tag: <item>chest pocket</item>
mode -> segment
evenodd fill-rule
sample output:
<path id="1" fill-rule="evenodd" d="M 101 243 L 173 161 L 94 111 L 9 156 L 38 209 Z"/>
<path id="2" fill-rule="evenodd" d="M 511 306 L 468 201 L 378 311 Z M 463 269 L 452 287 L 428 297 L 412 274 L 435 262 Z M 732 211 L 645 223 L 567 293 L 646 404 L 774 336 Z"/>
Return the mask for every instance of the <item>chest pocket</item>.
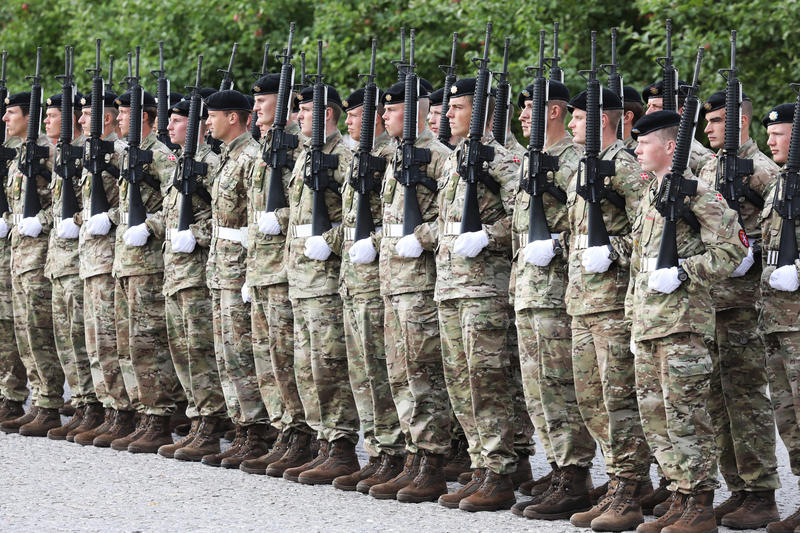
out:
<path id="1" fill-rule="evenodd" d="M 300 201 L 304 184 L 304 182 L 302 178 L 293 177 L 293 182 L 291 185 L 291 193 L 292 191 L 291 204 L 296 206 Z"/>
<path id="2" fill-rule="evenodd" d="M 397 181 L 393 177 L 385 180 L 383 187 L 383 192 L 382 196 L 384 204 L 392 204 L 394 196 L 397 185 Z"/>
<path id="3" fill-rule="evenodd" d="M 19 199 L 21 195 L 22 189 L 22 181 L 23 177 L 21 173 L 17 173 L 13 179 L 13 184 L 12 193 L 15 199 Z"/>

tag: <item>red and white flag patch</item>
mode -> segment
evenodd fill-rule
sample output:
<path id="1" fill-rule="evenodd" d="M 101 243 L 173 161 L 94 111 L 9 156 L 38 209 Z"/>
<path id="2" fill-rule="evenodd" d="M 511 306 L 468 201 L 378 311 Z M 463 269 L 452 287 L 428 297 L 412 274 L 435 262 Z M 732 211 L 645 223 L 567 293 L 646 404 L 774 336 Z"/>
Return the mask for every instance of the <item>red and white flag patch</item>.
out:
<path id="1" fill-rule="evenodd" d="M 650 175 L 649 174 L 645 172 L 641 172 L 640 175 L 641 179 L 644 180 L 648 180 L 650 179 Z"/>
<path id="2" fill-rule="evenodd" d="M 514 155 L 513 158 L 514 163 L 519 164 L 520 162 L 520 160 L 518 156 Z"/>
<path id="3" fill-rule="evenodd" d="M 718 201 L 722 202 L 724 200 L 723 196 L 719 193 L 715 193 L 715 197 Z"/>
<path id="4" fill-rule="evenodd" d="M 739 236 L 740 240 L 745 247 L 749 248 L 749 240 L 744 230 L 739 230 Z"/>
<path id="5" fill-rule="evenodd" d="M 173 154 L 169 154 L 168 159 L 173 162 L 177 161 L 177 159 L 175 155 Z"/>

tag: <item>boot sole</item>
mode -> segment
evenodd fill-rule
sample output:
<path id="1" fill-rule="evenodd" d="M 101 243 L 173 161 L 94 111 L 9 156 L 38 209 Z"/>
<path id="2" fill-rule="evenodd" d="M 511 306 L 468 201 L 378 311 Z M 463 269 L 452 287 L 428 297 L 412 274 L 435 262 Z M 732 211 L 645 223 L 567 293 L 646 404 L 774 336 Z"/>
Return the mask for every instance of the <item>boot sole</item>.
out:
<path id="1" fill-rule="evenodd" d="M 228 469 L 239 469 L 241 462 L 234 463 L 228 462 L 224 462 L 224 461 L 219 465 L 222 467 Z"/>
<path id="2" fill-rule="evenodd" d="M 616 533 L 626 531 L 635 531 L 638 527 L 640 525 L 644 523 L 644 520 L 636 523 L 626 524 L 610 527 L 596 527 L 591 525 L 585 527 L 591 527 L 592 530 L 596 532 L 609 532 Z"/>
<path id="3" fill-rule="evenodd" d="M 137 454 L 157 454 L 159 448 L 142 448 L 129 446 L 126 450 L 130 453 Z"/>
<path id="4" fill-rule="evenodd" d="M 297 478 L 297 482 L 308 485 L 332 485 L 334 478 L 328 479 L 313 479 L 305 478 L 301 475 Z"/>
<path id="5" fill-rule="evenodd" d="M 561 520 L 570 518 L 572 514 L 580 512 L 584 512 L 588 511 L 592 507 L 579 508 L 559 513 L 551 514 L 544 514 L 532 512 L 531 513 L 523 514 L 524 518 L 553 521 L 556 520 Z"/>
<path id="6" fill-rule="evenodd" d="M 505 502 L 497 505 L 485 506 L 480 506 L 474 505 L 462 500 L 459 504 L 458 509 L 463 511 L 470 512 L 482 512 L 486 511 L 489 512 L 494 511 L 507 510 L 513 507 L 517 500 Z"/>
<path id="7" fill-rule="evenodd" d="M 214 467 L 218 467 L 222 466 L 218 463 L 216 464 L 210 462 L 203 459 L 201 459 L 201 463 L 207 466 Z M 178 460 L 183 460 L 181 459 L 180 459 Z"/>
<path id="8" fill-rule="evenodd" d="M 162 453 L 160 450 L 156 453 L 160 456 L 169 459 L 174 459 L 174 452 L 166 452 Z"/>
<path id="9" fill-rule="evenodd" d="M 49 429 L 44 433 L 33 433 L 26 431 L 20 430 L 19 433 L 22 436 L 30 437 L 45 438 L 47 437 L 47 432 Z"/>
<path id="10" fill-rule="evenodd" d="M 780 520 L 779 516 L 768 520 L 764 520 L 757 522 L 741 523 L 737 523 L 733 524 L 725 523 L 725 517 L 723 517 L 721 521 L 721 525 L 732 529 L 741 530 L 758 529 L 765 528 L 769 524 Z"/>
<path id="11" fill-rule="evenodd" d="M 371 490 L 368 494 L 368 495 L 376 499 L 381 500 L 393 500 L 397 499 L 397 495 L 396 493 L 392 494 L 382 493 L 384 494 L 378 493 L 372 493 L 372 491 Z"/>
<path id="12" fill-rule="evenodd" d="M 416 503 L 433 502 L 437 502 L 439 497 L 443 494 L 439 494 L 431 497 L 420 497 L 410 496 L 398 493 L 396 497 L 398 502 L 407 503 Z"/>
<path id="13" fill-rule="evenodd" d="M 266 475 L 266 468 L 260 469 L 256 469 L 247 467 L 243 465 L 240 465 L 239 468 L 242 471 L 249 474 L 260 475 Z"/>
<path id="14" fill-rule="evenodd" d="M 50 435 L 48 432 L 47 438 L 51 440 L 58 441 L 62 441 L 66 440 L 66 436 L 56 436 Z"/>
<path id="15" fill-rule="evenodd" d="M 348 492 L 353 492 L 357 490 L 357 485 L 346 485 L 339 483 L 338 483 L 334 480 L 332 484 L 333 487 L 339 490 L 340 490 Z"/>

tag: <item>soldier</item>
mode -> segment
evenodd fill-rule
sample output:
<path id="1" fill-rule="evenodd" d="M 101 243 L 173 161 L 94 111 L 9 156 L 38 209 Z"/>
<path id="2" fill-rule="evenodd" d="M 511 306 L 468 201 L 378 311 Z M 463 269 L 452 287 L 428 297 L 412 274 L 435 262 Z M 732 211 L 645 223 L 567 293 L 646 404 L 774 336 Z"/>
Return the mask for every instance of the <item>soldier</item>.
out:
<path id="1" fill-rule="evenodd" d="M 231 447 L 224 452 L 203 456 L 202 461 L 205 465 L 238 468 L 242 461 L 261 457 L 269 449 L 268 430 L 269 416 L 260 395 L 253 356 L 251 330 L 250 307 L 243 299 L 246 270 L 247 218 L 247 180 L 259 156 L 259 146 L 247 129 L 251 106 L 243 94 L 233 90 L 222 90 L 206 98 L 209 115 L 206 122 L 214 139 L 222 141 L 219 169 L 213 177 L 212 194 L 212 235 L 206 272 L 206 279 L 212 295 L 214 344 L 222 387 L 229 417 L 236 426 L 236 437 Z"/>
<path id="2" fill-rule="evenodd" d="M 429 93 L 430 108 L 427 117 L 427 121 L 430 129 L 433 133 L 435 138 L 438 138 L 439 132 L 439 125 L 441 118 L 443 106 L 443 88 L 440 88 Z M 458 142 L 459 138 L 453 134 L 449 140 L 450 146 L 455 146 Z"/>
<path id="3" fill-rule="evenodd" d="M 741 105 L 741 132 L 737 157 L 753 160 L 753 174 L 742 177 L 746 192 L 739 202 L 740 221 L 744 231 L 739 235 L 746 247 L 750 243 L 747 256 L 729 278 L 716 283 L 711 290 L 715 311 L 715 344 L 710 347 L 713 369 L 708 409 L 714 426 L 719 468 L 732 495 L 715 510 L 718 522 L 736 529 L 756 529 L 780 519 L 773 493 L 780 485 L 775 454 L 774 416 L 767 390 L 768 380 L 764 355 L 764 345 L 758 333 L 758 316 L 756 308 L 761 265 L 754 267 L 753 248 L 760 248 L 761 230 L 758 219 L 768 189 L 777 178 L 779 167 L 763 154 L 748 135 L 753 113 L 752 102 L 744 95 Z M 721 91 L 711 95 L 703 105 L 703 113 L 707 124 L 704 130 L 712 147 L 718 150 L 717 155 L 703 167 L 697 180 L 714 189 L 725 137 L 726 93 Z"/>
<path id="4" fill-rule="evenodd" d="M 709 287 L 727 277 L 743 259 L 746 249 L 739 240 L 736 215 L 715 192 L 700 180 L 696 194 L 689 197 L 684 209 L 692 214 L 700 227 L 696 232 L 683 217 L 676 221 L 676 237 L 679 267 L 656 268 L 665 223 L 656 206 L 662 180 L 672 165 L 680 116 L 672 111 L 659 111 L 645 116 L 635 126 L 633 133 L 640 141 L 635 152 L 644 169 L 657 177 L 647 184 L 634 225 L 630 288 L 626 300 L 626 312 L 633 325 L 631 347 L 634 351 L 637 391 L 642 423 L 651 447 L 673 490 L 669 511 L 656 521 L 640 525 L 636 531 L 643 533 L 705 532 L 717 529 L 713 508 L 714 490 L 717 486 L 713 435 L 707 405 L 712 362 L 705 340 L 712 337 L 714 320 Z M 695 179 L 687 169 L 682 179 Z"/>
<path id="5" fill-rule="evenodd" d="M 643 116 L 645 112 L 641 97 L 638 91 L 632 87 L 627 85 L 623 87 L 623 103 L 624 107 L 623 122 L 623 139 L 626 149 L 635 150 L 636 142 L 631 135 L 631 130 L 636 122 Z"/>

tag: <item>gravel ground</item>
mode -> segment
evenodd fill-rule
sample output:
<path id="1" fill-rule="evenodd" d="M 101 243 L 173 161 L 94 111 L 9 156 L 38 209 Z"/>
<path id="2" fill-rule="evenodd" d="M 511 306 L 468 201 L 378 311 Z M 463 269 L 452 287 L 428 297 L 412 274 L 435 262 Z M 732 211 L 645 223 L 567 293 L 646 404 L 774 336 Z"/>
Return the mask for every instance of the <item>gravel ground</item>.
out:
<path id="1" fill-rule="evenodd" d="M 166 459 L 156 455 L 138 455 L 56 441 L 0 433 L 0 531 L 75 532 L 113 531 L 118 532 L 190 531 L 195 532 L 298 531 L 462 532 L 485 531 L 547 531 L 551 533 L 579 531 L 566 521 L 550 522 L 527 520 L 508 513 L 470 513 L 446 509 L 434 503 L 404 504 L 393 501 L 379 501 L 359 493 L 346 493 L 328 486 L 314 487 L 262 476 Z M 787 452 L 779 440 L 778 457 L 783 488 L 777 493 L 782 518 L 794 511 L 800 503 L 797 484 L 789 469 Z M 531 460 L 535 478 L 544 475 L 549 469 L 539 446 L 539 452 Z M 591 473 L 596 484 L 604 482 L 605 477 L 598 459 Z M 719 490 L 717 502 L 728 497 L 727 491 Z"/>

